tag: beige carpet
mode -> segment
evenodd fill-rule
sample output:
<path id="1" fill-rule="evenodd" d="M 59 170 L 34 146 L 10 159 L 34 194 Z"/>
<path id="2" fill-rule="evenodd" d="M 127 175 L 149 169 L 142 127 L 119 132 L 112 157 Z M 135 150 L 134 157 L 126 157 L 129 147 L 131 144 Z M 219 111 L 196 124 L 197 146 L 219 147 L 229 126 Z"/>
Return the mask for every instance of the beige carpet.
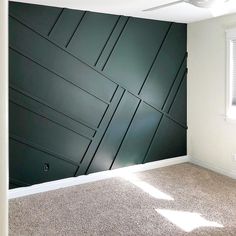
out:
<path id="1" fill-rule="evenodd" d="M 231 179 L 191 164 L 181 164 L 177 165 L 138 173 L 131 176 L 124 176 L 49 192 L 16 199 L 10 201 L 9 217 L 10 229 L 10 235 L 22 236 L 37 235 L 67 235 L 71 236 L 78 235 L 109 235 L 107 236 L 120 235 L 134 236 L 143 235 L 160 235 L 167 236 L 171 235 L 175 236 L 182 235 L 215 235 L 219 236 L 236 235 L 236 181 Z"/>

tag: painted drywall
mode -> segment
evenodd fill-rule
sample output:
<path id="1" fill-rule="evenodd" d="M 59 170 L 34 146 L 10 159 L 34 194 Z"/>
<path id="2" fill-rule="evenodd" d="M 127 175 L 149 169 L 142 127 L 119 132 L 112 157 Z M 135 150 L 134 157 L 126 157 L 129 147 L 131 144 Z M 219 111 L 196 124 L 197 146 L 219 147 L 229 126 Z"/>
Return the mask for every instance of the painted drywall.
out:
<path id="1" fill-rule="evenodd" d="M 10 7 L 10 110 L 10 179 L 11 187 L 23 186 L 127 166 L 186 155 L 186 24 L 182 24 L 79 11 L 18 3 L 11 2 Z"/>
<path id="2" fill-rule="evenodd" d="M 226 96 L 226 51 L 225 30 L 236 27 L 236 14 L 191 24 L 188 25 L 188 87 L 188 153 L 192 158 L 194 162 L 236 178 L 236 162 L 233 162 L 232 155 L 236 153 L 236 123 L 226 122 L 225 118 Z"/>
<path id="3" fill-rule="evenodd" d="M 0 236 L 8 236 L 8 193 L 7 195 L 8 189 L 8 0 L 1 0 L 0 3 L 0 50 L 1 54 L 0 55 Z"/>

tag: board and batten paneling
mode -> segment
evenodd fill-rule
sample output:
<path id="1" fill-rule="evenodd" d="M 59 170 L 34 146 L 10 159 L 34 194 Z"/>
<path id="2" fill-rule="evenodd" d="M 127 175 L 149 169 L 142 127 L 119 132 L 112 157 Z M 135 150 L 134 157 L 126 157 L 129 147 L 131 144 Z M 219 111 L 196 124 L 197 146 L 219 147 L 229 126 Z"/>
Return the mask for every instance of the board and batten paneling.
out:
<path id="1" fill-rule="evenodd" d="M 187 76 L 186 60 L 187 56 L 186 47 L 186 25 L 177 23 L 150 20 L 35 5 L 11 2 L 9 12 L 10 98 L 10 186 L 14 188 L 75 176 L 179 156 L 186 154 L 186 90 Z"/>

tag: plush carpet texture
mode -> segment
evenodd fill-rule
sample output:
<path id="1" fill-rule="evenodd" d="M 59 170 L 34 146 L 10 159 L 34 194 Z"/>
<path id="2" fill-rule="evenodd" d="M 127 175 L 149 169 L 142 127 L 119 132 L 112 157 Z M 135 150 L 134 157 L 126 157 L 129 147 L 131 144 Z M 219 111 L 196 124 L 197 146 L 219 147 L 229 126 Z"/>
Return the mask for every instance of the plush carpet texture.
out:
<path id="1" fill-rule="evenodd" d="M 215 235 L 219 236 L 236 235 L 236 181 L 205 169 L 188 163 L 132 174 L 123 174 L 122 176 L 100 181 L 33 195 L 16 199 L 10 200 L 9 207 L 9 222 L 10 230 L 9 235 L 23 236 L 34 235 L 42 235 L 55 236 L 65 235 L 71 236 L 96 235 L 101 236 L 105 235 L 110 236 L 123 235 L 132 236 L 151 235 L 156 236 L 161 235 L 165 236 L 192 235 Z"/>

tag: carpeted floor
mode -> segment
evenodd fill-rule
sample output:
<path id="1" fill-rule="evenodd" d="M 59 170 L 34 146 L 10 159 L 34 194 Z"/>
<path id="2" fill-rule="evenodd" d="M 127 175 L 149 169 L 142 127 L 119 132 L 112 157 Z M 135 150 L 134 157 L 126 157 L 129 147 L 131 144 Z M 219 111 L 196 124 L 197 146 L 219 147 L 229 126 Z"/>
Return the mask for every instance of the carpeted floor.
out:
<path id="1" fill-rule="evenodd" d="M 62 189 L 45 193 L 37 194 L 26 197 L 10 200 L 9 216 L 10 230 L 10 235 L 22 236 L 35 235 L 58 235 L 78 236 L 89 235 L 109 236 L 122 235 L 132 236 L 151 235 L 175 236 L 182 235 L 215 235 L 219 236 L 236 235 L 236 181 L 194 165 L 188 163 L 153 170 L 95 182 Z"/>

